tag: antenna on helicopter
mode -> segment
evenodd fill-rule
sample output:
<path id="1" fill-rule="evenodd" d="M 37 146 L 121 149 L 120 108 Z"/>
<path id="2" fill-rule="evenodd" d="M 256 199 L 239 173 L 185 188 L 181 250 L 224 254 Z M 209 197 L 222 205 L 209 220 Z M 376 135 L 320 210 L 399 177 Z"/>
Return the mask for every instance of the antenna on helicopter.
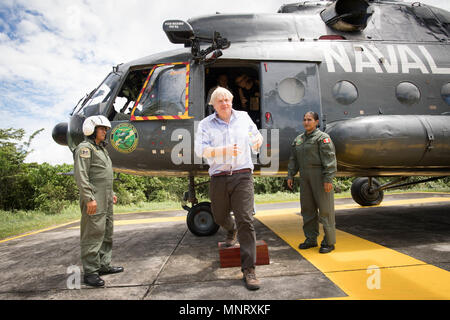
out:
<path id="1" fill-rule="evenodd" d="M 213 37 L 203 37 L 195 36 L 192 26 L 188 23 L 181 20 L 168 20 L 163 23 L 163 29 L 167 36 L 170 42 L 183 44 L 191 47 L 191 52 L 194 60 L 198 63 L 212 63 L 223 54 L 221 50 L 229 48 L 231 44 L 227 39 L 222 37 L 219 32 L 214 32 Z M 205 49 L 201 50 L 200 43 L 211 43 L 211 45 Z M 207 59 L 207 56 L 213 52 L 212 56 Z"/>

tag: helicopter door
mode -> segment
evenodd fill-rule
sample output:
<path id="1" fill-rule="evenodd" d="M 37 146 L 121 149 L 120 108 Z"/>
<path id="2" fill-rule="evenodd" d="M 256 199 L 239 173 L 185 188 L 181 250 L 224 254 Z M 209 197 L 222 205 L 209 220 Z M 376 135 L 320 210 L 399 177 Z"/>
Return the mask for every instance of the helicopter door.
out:
<path id="1" fill-rule="evenodd" d="M 190 62 L 177 62 L 160 64 L 153 66 L 148 73 L 132 109 L 129 120 L 121 120 L 113 121 L 110 137 L 111 152 L 114 157 L 115 166 L 126 168 L 130 166 L 130 160 L 139 171 L 150 173 L 165 171 L 188 171 L 192 169 L 191 137 L 193 136 L 194 118 L 197 114 L 189 109 L 190 100 L 189 89 L 191 74 Z M 194 71 L 196 76 L 198 71 Z"/>
<path id="2" fill-rule="evenodd" d="M 321 100 L 320 96 L 318 67 L 316 63 L 284 62 L 262 62 L 260 69 L 261 74 L 260 78 L 261 82 L 261 117 L 262 123 L 261 127 L 268 130 L 268 144 L 270 144 L 271 129 L 279 129 L 279 147 L 280 152 L 279 157 L 280 161 L 288 160 L 290 149 L 284 146 L 289 146 L 297 135 L 303 132 L 302 120 L 304 115 L 307 111 L 313 111 L 318 113 L 321 120 Z"/>

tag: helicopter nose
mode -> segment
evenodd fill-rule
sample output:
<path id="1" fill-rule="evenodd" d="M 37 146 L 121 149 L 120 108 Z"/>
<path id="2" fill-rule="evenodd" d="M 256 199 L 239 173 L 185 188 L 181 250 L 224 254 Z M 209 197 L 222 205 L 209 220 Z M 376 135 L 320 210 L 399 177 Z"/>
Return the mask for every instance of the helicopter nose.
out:
<path id="1" fill-rule="evenodd" d="M 59 123 L 54 127 L 52 132 L 52 136 L 55 142 L 61 145 L 66 146 L 68 145 L 67 135 L 68 129 L 68 123 L 66 122 L 62 122 L 60 123 Z"/>

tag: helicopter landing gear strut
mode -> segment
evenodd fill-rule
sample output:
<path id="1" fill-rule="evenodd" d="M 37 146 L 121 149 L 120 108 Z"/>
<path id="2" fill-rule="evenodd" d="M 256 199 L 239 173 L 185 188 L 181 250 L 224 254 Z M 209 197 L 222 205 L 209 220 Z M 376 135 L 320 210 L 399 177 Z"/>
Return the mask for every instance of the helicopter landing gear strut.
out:
<path id="1" fill-rule="evenodd" d="M 211 202 L 202 202 L 198 203 L 195 192 L 195 187 L 210 182 L 205 182 L 195 185 L 194 178 L 193 176 L 189 176 L 189 189 L 184 195 L 184 201 L 192 203 L 192 207 L 189 207 L 185 204 L 181 206 L 188 212 L 187 219 L 187 224 L 188 228 L 194 235 L 201 236 L 210 236 L 214 234 L 218 231 L 219 227 L 215 222 L 212 213 L 211 206 Z"/>
<path id="2" fill-rule="evenodd" d="M 377 180 L 372 177 L 361 177 L 354 180 L 351 187 L 351 193 L 353 200 L 362 206 L 371 206 L 380 204 L 382 202 L 384 195 L 384 190 L 389 189 L 398 188 L 410 185 L 422 183 L 430 181 L 438 180 L 446 177 L 442 176 L 440 177 L 433 177 L 428 179 L 422 180 L 399 184 L 397 183 L 404 181 L 408 179 L 408 177 L 401 177 L 385 184 L 381 185 Z"/>
<path id="3" fill-rule="evenodd" d="M 375 179 L 371 177 L 365 178 L 367 177 L 361 177 L 355 179 L 352 184 L 351 189 L 351 193 L 353 200 L 362 206 L 371 206 L 380 204 L 382 201 L 384 196 L 384 192 L 380 188 L 380 183 Z"/>

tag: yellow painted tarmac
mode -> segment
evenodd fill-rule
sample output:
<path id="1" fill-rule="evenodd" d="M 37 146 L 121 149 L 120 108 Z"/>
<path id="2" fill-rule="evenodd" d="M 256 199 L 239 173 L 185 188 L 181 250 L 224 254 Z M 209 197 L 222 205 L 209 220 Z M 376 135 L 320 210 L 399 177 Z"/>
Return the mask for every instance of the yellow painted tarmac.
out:
<path id="1" fill-rule="evenodd" d="M 256 217 L 330 279 L 336 285 L 348 295 L 348 297 L 336 299 L 381 299 L 385 300 L 398 299 L 404 300 L 411 299 L 450 299 L 450 272 L 434 266 L 396 251 L 342 231 L 337 230 L 336 235 L 337 241 L 336 250 L 328 254 L 319 254 L 318 247 L 305 250 L 298 249 L 298 245 L 305 240 L 302 229 L 302 218 L 298 214 L 298 209 L 273 210 L 258 213 Z M 427 198 L 393 201 L 386 201 L 382 206 L 386 206 L 450 201 L 450 198 Z M 353 208 L 353 205 L 336 206 L 336 210 Z M 320 237 L 323 237 L 323 230 Z"/>
<path id="2" fill-rule="evenodd" d="M 297 208 L 289 208 L 287 209 L 259 210 L 255 217 L 275 233 L 324 274 L 336 285 L 347 294 L 347 297 L 335 299 L 381 299 L 385 300 L 398 299 L 450 299 L 450 272 L 386 247 L 377 244 L 345 232 L 338 230 L 336 234 L 337 240 L 336 250 L 328 254 L 319 254 L 318 247 L 300 251 L 297 246 L 305 240 L 302 229 L 302 219 Z M 425 198 L 402 200 L 385 201 L 380 205 L 369 208 L 450 202 L 450 197 L 431 197 Z M 186 217 L 179 217 L 147 218 L 114 221 L 115 226 L 138 224 L 185 221 Z M 356 204 L 336 205 L 336 211 L 363 208 Z"/>
<path id="3" fill-rule="evenodd" d="M 368 207 L 363 207 L 357 204 L 353 203 L 349 204 L 337 205 L 335 207 L 335 211 L 342 210 L 369 208 L 385 207 L 394 206 L 400 206 L 418 204 L 437 203 L 446 202 L 450 202 L 450 197 L 433 197 L 429 198 L 420 198 L 416 199 L 400 200 L 384 201 L 379 205 Z M 278 210 L 279 209 L 257 211 L 256 217 L 264 216 L 283 213 L 299 213 L 299 208 L 288 208 L 290 209 Z"/>
<path id="4" fill-rule="evenodd" d="M 409 299 L 450 299 L 450 272 L 404 254 L 340 230 L 336 232 L 337 239 L 336 250 L 328 254 L 319 254 L 318 247 L 300 251 L 297 246 L 305 240 L 302 229 L 302 219 L 298 208 L 294 208 L 267 210 L 258 210 L 255 217 L 270 229 L 313 265 L 327 277 L 348 296 L 330 299 L 381 299 L 385 300 L 396 299 L 404 300 Z M 450 202 L 450 197 L 429 197 L 404 200 L 386 200 L 379 206 L 364 208 L 368 210 L 378 207 L 401 206 Z M 168 222 L 183 222 L 187 219 L 184 215 L 175 217 L 167 217 L 115 220 L 115 226 L 119 226 Z M 0 243 L 69 225 L 78 221 L 74 221 L 66 224 L 40 230 L 0 241 Z M 357 209 L 363 207 L 353 204 L 336 205 L 336 211 Z M 68 229 L 77 229 L 80 227 L 72 227 Z"/>
<path id="5" fill-rule="evenodd" d="M 176 217 L 145 218 L 138 219 L 116 220 L 114 222 L 114 226 L 120 226 L 138 224 L 160 223 L 165 222 L 174 222 L 183 221 L 187 220 L 185 216 L 180 216 Z M 431 203 L 450 202 L 450 197 L 436 197 L 432 198 L 426 198 L 403 200 L 386 201 L 381 205 L 369 207 L 364 207 L 367 208 L 371 208 L 393 206 L 397 206 L 411 204 L 424 203 Z M 258 210 L 255 217 L 259 219 L 260 217 L 284 214 L 290 214 L 299 213 L 299 208 L 289 208 L 286 209 Z M 335 208 L 336 211 L 339 210 L 357 209 L 364 208 L 355 204 L 346 204 L 342 205 L 337 205 Z M 79 226 L 68 228 L 69 229 L 79 229 Z"/>

